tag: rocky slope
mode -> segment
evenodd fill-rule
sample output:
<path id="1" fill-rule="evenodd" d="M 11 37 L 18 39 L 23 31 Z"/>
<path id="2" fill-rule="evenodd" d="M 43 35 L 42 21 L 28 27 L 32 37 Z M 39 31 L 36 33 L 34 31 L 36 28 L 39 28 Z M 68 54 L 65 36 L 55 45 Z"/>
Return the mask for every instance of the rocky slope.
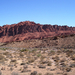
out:
<path id="1" fill-rule="evenodd" d="M 0 42 L 9 42 L 16 41 L 20 41 L 28 39 L 40 39 L 44 38 L 57 36 L 64 35 L 75 34 L 75 27 L 62 26 L 54 25 L 45 25 L 37 24 L 33 22 L 27 21 L 23 21 L 25 22 L 21 22 L 17 24 L 7 25 L 3 25 L 5 26 L 0 27 Z"/>

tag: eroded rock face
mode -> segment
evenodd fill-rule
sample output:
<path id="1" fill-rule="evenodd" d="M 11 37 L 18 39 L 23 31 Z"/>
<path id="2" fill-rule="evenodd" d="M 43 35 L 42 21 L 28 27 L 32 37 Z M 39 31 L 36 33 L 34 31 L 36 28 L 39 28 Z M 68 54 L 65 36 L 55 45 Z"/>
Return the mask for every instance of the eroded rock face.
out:
<path id="1" fill-rule="evenodd" d="M 2 26 L 2 28 L 0 25 L 0 42 L 9 42 L 16 41 L 20 41 L 28 39 L 37 39 L 35 38 L 40 39 L 50 37 L 56 36 L 59 35 L 74 34 L 75 32 L 75 27 L 62 26 L 54 25 L 43 25 L 37 24 L 33 22 L 27 21 L 23 22 L 21 22 L 17 24 L 7 25 Z"/>

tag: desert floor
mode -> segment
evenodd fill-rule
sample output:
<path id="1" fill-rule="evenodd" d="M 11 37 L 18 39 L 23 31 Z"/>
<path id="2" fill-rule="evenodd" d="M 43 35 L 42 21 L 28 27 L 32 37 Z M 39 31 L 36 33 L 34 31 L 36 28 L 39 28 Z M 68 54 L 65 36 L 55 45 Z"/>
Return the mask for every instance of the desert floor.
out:
<path id="1" fill-rule="evenodd" d="M 60 48 L 62 49 L 50 48 L 27 48 L 29 49 L 25 48 L 18 49 L 12 48 L 13 49 L 7 48 L 0 48 L 0 75 L 75 75 L 75 49 L 68 49 Z"/>

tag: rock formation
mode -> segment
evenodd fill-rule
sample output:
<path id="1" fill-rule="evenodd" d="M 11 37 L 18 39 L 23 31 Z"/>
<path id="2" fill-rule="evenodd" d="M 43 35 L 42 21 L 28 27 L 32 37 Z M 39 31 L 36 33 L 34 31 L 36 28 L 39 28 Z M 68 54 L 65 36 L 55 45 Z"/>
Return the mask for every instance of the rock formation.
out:
<path id="1" fill-rule="evenodd" d="M 25 22 L 21 22 L 17 24 L 7 25 L 2 26 L 2 28 L 0 25 L 0 42 L 7 42 L 20 41 L 30 39 L 41 39 L 49 37 L 59 36 L 62 35 L 75 34 L 75 27 L 62 26 L 54 25 L 46 25 L 48 24 L 45 25 L 37 24 L 33 22 L 27 21 L 23 21 Z"/>

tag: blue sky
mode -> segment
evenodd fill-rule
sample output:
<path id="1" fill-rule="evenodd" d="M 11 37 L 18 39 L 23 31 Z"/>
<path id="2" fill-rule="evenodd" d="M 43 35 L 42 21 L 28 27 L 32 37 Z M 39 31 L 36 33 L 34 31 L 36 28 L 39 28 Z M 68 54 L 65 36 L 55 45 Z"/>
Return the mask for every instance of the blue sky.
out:
<path id="1" fill-rule="evenodd" d="M 53 24 L 62 25 L 74 26 L 75 28 L 75 0 L 0 0 L 0 26 L 2 26 L 8 24 L 12 24 L 17 23 L 23 21 L 34 21 L 36 23 L 44 24 L 48 24 L 55 25 Z"/>

